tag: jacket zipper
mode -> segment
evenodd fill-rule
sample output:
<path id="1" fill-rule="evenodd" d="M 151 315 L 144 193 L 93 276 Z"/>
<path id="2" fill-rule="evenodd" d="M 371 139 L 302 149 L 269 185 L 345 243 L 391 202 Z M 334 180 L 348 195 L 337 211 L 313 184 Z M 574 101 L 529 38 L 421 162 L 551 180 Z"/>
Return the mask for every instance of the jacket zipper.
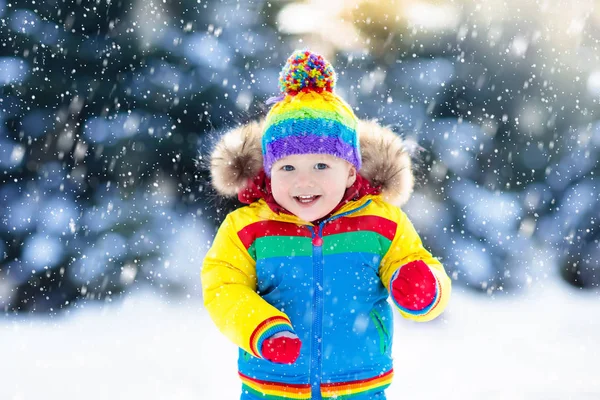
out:
<path id="1" fill-rule="evenodd" d="M 316 228 L 316 233 L 311 226 L 307 226 L 311 233 L 312 238 L 313 250 L 313 309 L 312 338 L 310 370 L 311 396 L 311 400 L 322 400 L 320 387 L 321 383 L 322 357 L 322 329 L 323 307 L 323 262 L 324 264 L 322 248 L 323 241 L 322 236 L 323 228 L 326 223 L 360 210 L 368 205 L 372 200 L 368 200 L 365 204 L 357 208 L 329 218 L 321 222 Z"/>
<path id="2" fill-rule="evenodd" d="M 320 400 L 321 398 L 320 385 L 321 381 L 322 331 L 323 297 L 323 281 L 322 228 L 325 221 L 317 226 L 317 232 L 314 232 L 311 226 L 310 228 L 312 236 L 313 250 L 313 321 L 310 376 L 311 386 L 311 399 Z"/>

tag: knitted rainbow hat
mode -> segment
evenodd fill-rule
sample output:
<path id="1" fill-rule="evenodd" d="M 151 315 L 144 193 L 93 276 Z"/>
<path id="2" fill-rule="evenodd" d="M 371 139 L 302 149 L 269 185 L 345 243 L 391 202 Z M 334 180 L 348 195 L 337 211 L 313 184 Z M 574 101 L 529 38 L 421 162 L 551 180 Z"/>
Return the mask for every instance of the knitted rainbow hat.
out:
<path id="1" fill-rule="evenodd" d="M 289 155 L 304 154 L 329 154 L 345 160 L 354 165 L 358 171 L 361 166 L 361 156 L 357 128 L 358 121 L 351 108 L 340 97 L 333 93 L 336 76 L 331 64 L 321 56 L 309 51 L 297 50 L 288 59 L 280 74 L 279 85 L 282 93 L 279 97 L 269 99 L 268 103 L 277 101 L 266 116 L 262 141 L 263 164 L 266 174 L 270 176 L 272 165 L 278 160 Z"/>

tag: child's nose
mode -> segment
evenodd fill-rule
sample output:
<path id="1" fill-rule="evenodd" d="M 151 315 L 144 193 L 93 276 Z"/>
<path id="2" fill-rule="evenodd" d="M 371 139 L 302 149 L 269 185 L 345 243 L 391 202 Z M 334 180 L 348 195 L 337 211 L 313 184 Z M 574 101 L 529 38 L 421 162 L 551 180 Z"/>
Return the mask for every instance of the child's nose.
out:
<path id="1" fill-rule="evenodd" d="M 296 183 L 295 181 L 297 187 L 313 187 L 315 183 L 312 174 L 309 172 L 301 172 L 297 175 L 296 179 Z"/>

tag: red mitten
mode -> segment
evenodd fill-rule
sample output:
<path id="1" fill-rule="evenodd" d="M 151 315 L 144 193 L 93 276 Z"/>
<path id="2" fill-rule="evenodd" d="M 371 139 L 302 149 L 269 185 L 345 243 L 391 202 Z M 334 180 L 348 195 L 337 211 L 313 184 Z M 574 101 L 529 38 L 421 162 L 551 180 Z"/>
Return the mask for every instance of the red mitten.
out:
<path id="1" fill-rule="evenodd" d="M 412 311 L 420 311 L 430 306 L 433 302 L 436 296 L 436 279 L 431 270 L 422 260 L 416 260 L 402 266 L 392 279 L 391 286 L 391 292 L 394 299 L 400 307 Z"/>
<path id="2" fill-rule="evenodd" d="M 293 363 L 298 359 L 300 353 L 301 343 L 300 339 L 295 334 L 286 331 L 277 333 L 263 341 L 261 349 L 263 358 L 275 363 L 284 363 L 288 364 Z"/>

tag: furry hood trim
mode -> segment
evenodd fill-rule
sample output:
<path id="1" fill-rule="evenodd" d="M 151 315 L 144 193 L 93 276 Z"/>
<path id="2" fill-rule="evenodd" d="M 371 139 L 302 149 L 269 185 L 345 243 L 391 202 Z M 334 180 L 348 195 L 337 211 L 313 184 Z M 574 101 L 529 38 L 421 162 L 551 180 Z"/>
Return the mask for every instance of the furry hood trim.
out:
<path id="1" fill-rule="evenodd" d="M 402 206 L 407 202 L 414 188 L 414 176 L 411 158 L 405 141 L 388 128 L 383 127 L 374 121 L 359 120 L 358 129 L 362 160 L 362 167 L 358 173 L 368 180 L 372 186 L 380 188 L 383 199 L 397 206 Z M 237 197 L 247 186 L 249 182 L 259 174 L 263 166 L 263 160 L 261 142 L 264 120 L 254 121 L 242 126 L 228 131 L 221 137 L 212 151 L 209 159 L 212 184 L 220 195 L 228 197 Z"/>

